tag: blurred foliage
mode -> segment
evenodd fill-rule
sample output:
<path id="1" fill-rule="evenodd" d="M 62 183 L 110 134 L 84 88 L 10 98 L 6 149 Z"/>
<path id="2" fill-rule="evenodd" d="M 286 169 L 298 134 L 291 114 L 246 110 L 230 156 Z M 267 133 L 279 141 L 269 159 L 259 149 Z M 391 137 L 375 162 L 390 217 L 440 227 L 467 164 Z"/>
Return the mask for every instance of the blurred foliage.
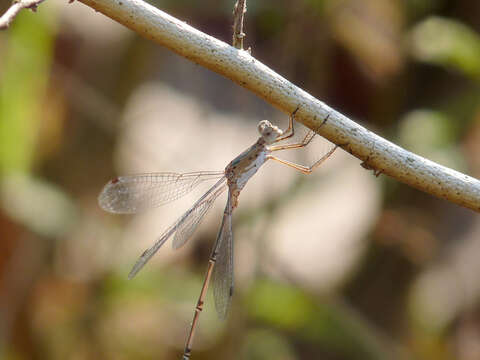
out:
<path id="1" fill-rule="evenodd" d="M 412 52 L 415 57 L 422 61 L 429 63 L 441 65 L 464 73 L 474 79 L 478 79 L 480 74 L 480 36 L 464 24 L 449 20 L 436 17 L 432 17 L 420 23 L 413 28 L 411 32 Z"/>
<path id="2" fill-rule="evenodd" d="M 51 28 L 45 23 L 45 19 L 32 13 L 27 13 L 19 17 L 14 27 L 9 30 L 8 37 L 2 45 L 3 58 L 1 64 L 0 74 L 1 78 L 0 89 L 0 155 L 0 172 L 10 172 L 15 171 L 26 172 L 30 171 L 35 160 L 36 145 L 41 125 L 42 106 L 45 102 L 44 96 L 48 82 L 49 69 L 51 65 L 53 38 Z"/>
<path id="3" fill-rule="evenodd" d="M 399 133 L 399 144 L 411 151 L 446 166 L 453 167 L 461 171 L 466 171 L 467 169 L 463 161 L 463 155 L 456 145 L 459 131 L 458 127 L 451 119 L 447 118 L 445 113 L 425 110 L 415 110 L 405 116 L 400 126 Z"/>
<path id="4" fill-rule="evenodd" d="M 97 193 L 122 161 L 116 144 L 127 143 L 123 119 L 131 97 L 138 96 L 136 89 L 146 82 L 159 81 L 208 105 L 218 113 L 239 113 L 257 119 L 271 116 L 270 108 L 237 86 L 190 63 L 116 25 L 82 5 L 44 2 L 35 13 L 23 10 L 8 30 L 0 33 L 0 359 L 178 359 L 202 280 L 216 221 L 189 250 L 149 267 L 132 282 L 125 278 L 145 235 L 137 229 L 133 243 L 122 240 L 130 219 L 104 215 L 96 205 Z M 269 273 L 268 224 L 302 193 L 297 183 L 290 186 L 288 195 L 243 207 L 235 219 L 236 237 L 247 248 L 249 269 L 237 269 L 240 279 L 227 322 L 217 320 L 209 293 L 194 346 L 193 359 L 319 359 L 330 360 L 372 359 L 480 360 L 480 290 L 477 281 L 480 223 L 477 215 L 382 177 L 376 181 L 384 200 L 369 230 L 358 235 L 368 246 L 363 258 L 349 259 L 353 249 L 342 249 L 345 259 L 332 259 L 332 263 L 351 260 L 352 272 L 330 288 L 311 289 L 281 265 Z M 419 0 L 324 0 L 282 1 L 247 2 L 245 46 L 251 46 L 253 55 L 310 93 L 413 152 L 478 178 L 480 174 L 480 1 Z M 150 3 L 227 42 L 231 37 L 231 12 L 234 1 L 156 1 Z M 176 128 L 177 113 L 156 113 L 161 133 L 176 129 L 173 135 L 179 148 L 186 148 L 193 128 Z M 177 149 L 154 140 L 152 147 L 164 156 L 181 162 Z M 292 238 L 291 261 L 301 261 L 294 244 L 306 239 Z M 326 239 L 308 233 L 315 241 L 336 243 L 334 233 Z M 346 205 L 363 209 L 352 197 Z M 312 190 L 323 184 L 315 182 L 302 189 Z M 206 152 L 214 144 L 206 144 L 195 152 Z M 160 229 L 166 225 L 161 217 L 157 222 Z M 252 246 L 250 239 L 262 240 Z"/>

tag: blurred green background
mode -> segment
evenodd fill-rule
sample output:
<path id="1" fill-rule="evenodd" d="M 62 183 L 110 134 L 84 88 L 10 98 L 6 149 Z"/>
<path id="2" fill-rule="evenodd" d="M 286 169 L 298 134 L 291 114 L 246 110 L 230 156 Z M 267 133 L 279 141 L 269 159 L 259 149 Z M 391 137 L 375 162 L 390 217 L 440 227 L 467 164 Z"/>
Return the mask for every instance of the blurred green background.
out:
<path id="1" fill-rule="evenodd" d="M 288 118 L 242 88 L 142 38 L 82 4 L 47 0 L 36 12 L 23 11 L 8 30 L 0 32 L 0 359 L 179 359 L 225 201 L 221 199 L 187 246 L 176 252 L 167 245 L 132 282 L 126 278 L 138 255 L 202 192 L 160 209 L 136 216 L 113 216 L 100 210 L 95 199 L 105 183 L 118 174 L 137 172 L 219 170 L 256 140 L 256 123 L 265 117 L 284 128 Z M 234 218 L 236 292 L 227 321 L 217 320 L 210 293 L 195 341 L 192 359 L 365 360 L 385 359 L 480 360 L 480 219 L 477 214 L 363 169 L 358 160 L 340 150 L 314 175 L 308 178 L 278 164 L 266 164 L 243 191 Z M 480 2 L 468 0 L 315 0 L 281 1 L 248 1 L 245 44 L 257 58 L 300 87 L 384 137 L 416 153 L 475 177 L 480 178 Z M 233 1 L 156 1 L 155 6 L 226 42 L 230 42 Z M 320 140 L 308 147 L 283 156 L 307 165 L 321 156 L 329 146 Z M 0 1 L 2 12 L 10 4 Z M 297 125 L 299 136 L 306 131 Z"/>

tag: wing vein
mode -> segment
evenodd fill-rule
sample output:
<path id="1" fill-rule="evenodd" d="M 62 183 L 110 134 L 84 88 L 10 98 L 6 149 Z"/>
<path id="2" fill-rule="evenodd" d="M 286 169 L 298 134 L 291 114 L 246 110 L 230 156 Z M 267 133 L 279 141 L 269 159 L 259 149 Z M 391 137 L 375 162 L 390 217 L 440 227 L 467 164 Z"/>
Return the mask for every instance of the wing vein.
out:
<path id="1" fill-rule="evenodd" d="M 208 211 L 215 200 L 226 188 L 225 177 L 223 177 L 212 186 L 201 198 L 176 221 L 168 228 L 164 232 L 152 246 L 143 252 L 128 275 L 129 279 L 133 278 L 145 265 L 168 239 L 177 231 L 182 228 L 185 223 L 192 223 L 196 225 L 187 233 L 188 237 L 186 238 L 182 238 L 182 243 L 180 246 L 184 244 L 193 233 L 195 229 L 200 223 L 203 218 Z M 196 211 L 200 208 L 200 211 Z"/>
<path id="2" fill-rule="evenodd" d="M 230 305 L 233 294 L 233 284 L 234 280 L 233 273 L 233 245 L 231 193 L 229 192 L 228 198 L 220 230 L 213 251 L 216 252 L 216 260 L 212 276 L 213 280 L 213 287 L 215 306 L 217 313 L 221 319 L 225 319 Z"/>
<path id="3" fill-rule="evenodd" d="M 169 172 L 131 175 L 118 177 L 106 184 L 99 196 L 98 201 L 100 206 L 105 210 L 114 213 L 132 213 L 141 212 L 152 208 L 157 207 L 178 199 L 189 193 L 200 184 L 206 181 L 218 179 L 224 176 L 223 172 L 215 172 L 201 171 L 203 172 L 181 173 L 175 173 Z"/>

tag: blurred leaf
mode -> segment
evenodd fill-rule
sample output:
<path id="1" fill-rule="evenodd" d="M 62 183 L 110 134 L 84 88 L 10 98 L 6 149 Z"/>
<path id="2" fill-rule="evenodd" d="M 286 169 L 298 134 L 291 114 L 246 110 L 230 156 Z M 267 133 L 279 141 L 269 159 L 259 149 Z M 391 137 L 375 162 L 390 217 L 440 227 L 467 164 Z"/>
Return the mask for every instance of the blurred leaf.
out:
<path id="1" fill-rule="evenodd" d="M 411 32 L 410 37 L 411 52 L 416 59 L 425 62 L 440 65 L 448 68 L 452 68 L 480 81 L 480 38 L 478 34 L 463 24 L 458 22 L 438 17 L 431 17 L 415 26 Z"/>
<path id="2" fill-rule="evenodd" d="M 446 0 L 408 0 L 404 2 L 411 18 L 418 18 L 424 16 L 433 11 L 439 8 Z"/>
<path id="3" fill-rule="evenodd" d="M 308 5 L 316 12 L 321 13 L 319 14 L 324 13 L 327 0 L 304 0 L 304 2 Z"/>
<path id="4" fill-rule="evenodd" d="M 283 28 L 286 26 L 286 20 L 285 13 L 281 11 L 276 7 L 264 7 L 259 14 L 257 28 L 262 32 L 265 37 L 273 36 L 279 32 Z"/>
<path id="5" fill-rule="evenodd" d="M 361 69 L 374 81 L 383 82 L 400 72 L 404 63 L 404 55 L 399 45 L 401 41 L 404 18 L 402 2 L 391 1 L 365 0 L 361 1 L 349 0 L 328 0 L 326 4 L 326 11 L 332 35 L 339 44 L 345 48 L 358 63 Z"/>
<path id="6" fill-rule="evenodd" d="M 447 166 L 464 169 L 466 166 L 462 155 L 457 147 L 458 130 L 455 123 L 447 116 L 442 112 L 427 110 L 416 110 L 409 113 L 402 119 L 399 130 L 399 143 L 407 149 Z"/>
<path id="7" fill-rule="evenodd" d="M 297 329 L 304 326 L 313 315 L 314 305 L 311 300 L 295 288 L 291 287 L 283 286 L 269 282 L 264 281 L 257 283 L 252 292 L 249 299 L 249 307 L 251 312 L 254 317 L 258 317 L 268 322 L 276 324 L 278 327 L 291 330 Z"/>
<path id="8" fill-rule="evenodd" d="M 418 146 L 419 143 L 429 148 L 441 148 L 450 145 L 455 142 L 457 134 L 455 127 L 449 118 L 441 112 L 428 110 L 416 110 L 409 113 L 403 118 L 399 133 L 402 144 L 411 147 Z"/>
<path id="9" fill-rule="evenodd" d="M 30 170 L 34 161 L 36 140 L 41 120 L 42 106 L 47 85 L 51 60 L 53 43 L 52 38 L 52 29 L 43 18 L 42 12 L 33 13 L 29 11 L 22 11 L 8 30 L 8 35 L 4 49 L 2 63 L 3 67 L 0 72 L 0 172 L 20 171 L 24 172 Z"/>
<path id="10" fill-rule="evenodd" d="M 410 290 L 407 309 L 408 313 L 409 327 L 409 335 L 411 339 L 411 345 L 413 352 L 422 358 L 429 359 L 457 359 L 448 343 L 447 337 L 449 329 L 461 310 L 461 304 L 464 294 L 455 287 L 459 280 L 456 275 L 447 269 L 438 268 L 431 268 L 420 275 Z M 471 357 L 472 360 L 477 357 Z"/>
<path id="11" fill-rule="evenodd" d="M 288 360 L 292 360 L 296 359 L 294 351 L 289 344 L 286 338 L 272 331 L 261 329 L 254 329 L 248 333 L 243 347 L 241 359 L 248 360 L 260 360 L 267 359 Z"/>
<path id="12" fill-rule="evenodd" d="M 355 355 L 355 359 L 396 359 L 396 349 L 390 349 L 385 345 L 385 341 L 351 310 L 342 304 L 326 298 L 319 304 L 296 287 L 269 282 L 265 280 L 257 282 L 248 296 L 247 307 L 253 317 L 275 325 L 280 329 L 290 332 L 294 332 L 296 337 L 318 344 L 320 342 L 327 349 L 334 350 L 350 356 Z"/>
<path id="13" fill-rule="evenodd" d="M 0 204 L 8 215 L 29 229 L 43 236 L 55 237 L 59 237 L 68 232 L 76 218 L 76 207 L 70 198 L 61 190 L 53 185 L 40 180 L 24 176 L 14 175 L 5 177 L 0 185 Z"/>

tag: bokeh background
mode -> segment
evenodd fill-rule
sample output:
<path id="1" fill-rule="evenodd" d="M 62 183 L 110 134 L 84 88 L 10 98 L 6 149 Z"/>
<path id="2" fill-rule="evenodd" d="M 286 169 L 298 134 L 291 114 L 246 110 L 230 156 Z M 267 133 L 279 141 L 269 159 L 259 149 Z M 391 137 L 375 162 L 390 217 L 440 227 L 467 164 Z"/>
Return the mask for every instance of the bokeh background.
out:
<path id="1" fill-rule="evenodd" d="M 0 359 L 179 359 L 225 201 L 222 197 L 187 245 L 175 252 L 168 243 L 132 282 L 126 276 L 139 254 L 206 189 L 202 189 L 173 204 L 136 216 L 110 215 L 99 209 L 96 199 L 104 184 L 115 175 L 137 172 L 219 170 L 257 139 L 256 123 L 264 117 L 285 128 L 288 118 L 241 87 L 142 38 L 82 4 L 46 0 L 35 13 L 24 10 L 7 31 L 0 32 Z M 315 174 L 308 177 L 275 163 L 267 163 L 243 190 L 234 218 L 236 292 L 227 321 L 217 320 L 210 293 L 195 341 L 193 359 L 364 360 L 391 359 L 480 360 L 480 217 L 473 212 L 428 195 L 362 168 L 359 160 L 339 150 Z M 480 2 L 468 0 L 269 0 L 248 2 L 245 43 L 255 57 L 313 95 L 390 140 L 418 154 L 475 177 L 480 177 Z M 165 1 L 152 4 L 209 34 L 230 43 L 233 1 Z M 312 163 L 332 146 L 318 138 L 307 149 L 291 151 L 283 157 L 305 164 Z M 299 137 L 307 131 L 298 123 Z M 2 0 L 2 13 L 10 4 Z"/>

